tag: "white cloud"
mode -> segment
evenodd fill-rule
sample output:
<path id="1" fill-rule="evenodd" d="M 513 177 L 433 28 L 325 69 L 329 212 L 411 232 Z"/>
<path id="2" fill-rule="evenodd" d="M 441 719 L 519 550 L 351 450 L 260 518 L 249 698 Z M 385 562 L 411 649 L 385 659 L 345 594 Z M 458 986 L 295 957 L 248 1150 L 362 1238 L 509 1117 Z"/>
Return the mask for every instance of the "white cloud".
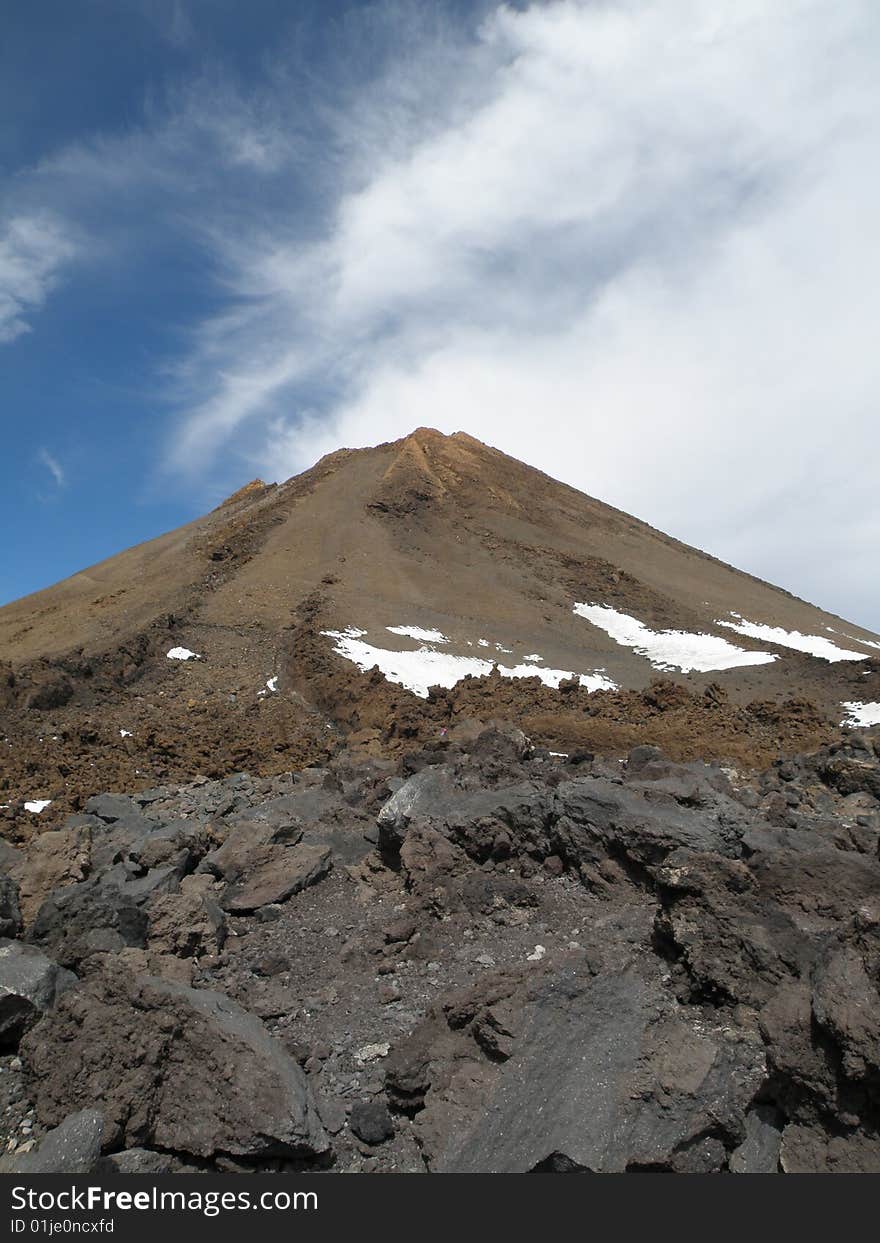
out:
<path id="1" fill-rule="evenodd" d="M 60 268 L 74 256 L 74 243 L 59 220 L 47 212 L 37 212 L 32 214 L 17 214 L 0 227 L 0 343 L 8 343 L 30 330 L 29 317 L 40 309 L 57 281 Z"/>
<path id="2" fill-rule="evenodd" d="M 396 121 L 386 149 L 368 113 L 402 94 L 394 70 L 371 90 L 367 105 L 335 120 L 337 140 L 361 174 L 356 186 L 343 177 L 323 234 L 305 240 L 283 213 L 256 231 L 219 233 L 213 240 L 240 301 L 234 312 L 205 323 L 186 374 L 194 400 L 177 442 L 178 461 L 193 462 L 193 449 L 235 438 L 276 478 L 298 470 L 333 447 L 374 443 L 424 424 L 470 432 L 674 533 L 844 611 L 849 601 L 880 623 L 880 601 L 866 595 L 863 566 L 873 555 L 880 515 L 873 444 L 880 362 L 872 339 L 880 305 L 880 180 L 874 155 L 880 135 L 875 70 L 880 41 L 876 6 L 857 0 L 831 5 L 807 0 L 680 0 L 594 4 L 569 2 L 496 10 L 447 83 L 447 104 L 422 108 L 417 94 Z"/>
<path id="3" fill-rule="evenodd" d="M 41 448 L 38 455 L 39 461 L 44 465 L 51 475 L 58 487 L 63 487 L 66 481 L 65 473 L 63 468 L 56 457 L 50 453 L 47 449 Z"/>
<path id="4" fill-rule="evenodd" d="M 285 48 L 262 90 L 245 97 L 220 79 L 199 81 L 150 115 L 143 129 L 62 152 L 38 171 L 38 187 L 61 186 L 82 215 L 89 194 L 126 245 L 137 235 L 129 205 L 137 204 L 149 229 L 185 229 L 211 263 L 224 308 L 190 328 L 179 363 L 161 378 L 180 410 L 168 457 L 184 473 L 242 454 L 263 477 L 284 478 L 337 446 L 375 444 L 425 424 L 466 431 L 728 560 L 869 625 L 880 626 L 878 587 L 870 574 L 880 533 L 874 410 L 880 367 L 872 332 L 880 311 L 878 53 L 880 10 L 871 0 L 558 0 L 490 10 L 478 29 L 439 16 L 442 6 L 389 4 L 381 49 L 365 35 L 381 25 L 374 5 L 357 38 L 339 41 L 338 64 L 303 65 Z M 0 300 L 0 334 L 40 303 L 17 295 L 11 311 Z"/>

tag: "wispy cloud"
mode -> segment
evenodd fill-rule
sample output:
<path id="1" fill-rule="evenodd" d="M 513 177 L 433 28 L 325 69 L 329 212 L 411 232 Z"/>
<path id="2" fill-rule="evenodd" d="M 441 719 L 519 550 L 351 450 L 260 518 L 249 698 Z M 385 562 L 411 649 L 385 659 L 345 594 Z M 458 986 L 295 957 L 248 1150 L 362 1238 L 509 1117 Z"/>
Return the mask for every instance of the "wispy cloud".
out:
<path id="1" fill-rule="evenodd" d="M 38 455 L 38 459 L 43 466 L 48 470 L 54 481 L 59 488 L 64 486 L 66 482 L 66 477 L 64 469 L 56 457 L 49 452 L 46 448 L 40 448 Z"/>
<path id="2" fill-rule="evenodd" d="M 0 226 L 0 343 L 8 343 L 30 330 L 30 318 L 40 309 L 59 278 L 60 270 L 75 254 L 76 247 L 60 219 L 44 210 L 30 214 L 15 215 Z"/>
<path id="3" fill-rule="evenodd" d="M 864 0 L 745 0 L 591 3 L 563 0 L 519 10 L 499 6 L 443 73 L 444 99 L 414 85 L 412 61 L 394 67 L 345 113 L 333 117 L 333 149 L 347 153 L 319 236 L 305 236 L 289 212 L 216 233 L 214 252 L 238 304 L 202 325 L 184 370 L 189 404 L 172 451 L 184 467 L 229 441 L 258 456 L 265 472 L 283 477 L 339 444 L 372 444 L 426 422 L 448 430 L 460 427 L 713 550 L 832 604 L 843 597 L 867 608 L 871 589 L 856 580 L 880 514 L 872 468 L 856 460 L 872 442 L 880 366 L 872 338 L 880 307 L 880 177 L 873 154 L 880 138 L 875 69 L 880 43 L 880 13 Z"/>
<path id="4" fill-rule="evenodd" d="M 389 3 L 351 21 L 315 69 L 295 46 L 284 47 L 260 86 L 246 94 L 219 75 L 200 79 L 149 111 L 143 129 L 63 151 L 37 171 L 44 202 L 64 197 L 82 221 L 106 213 L 102 237 L 149 249 L 159 229 L 179 235 L 211 273 L 215 309 L 181 332 L 179 355 L 155 379 L 174 416 L 167 461 L 179 472 L 206 476 L 237 455 L 269 477 L 294 473 L 331 448 L 388 440 L 420 423 L 467 431 L 796 591 L 880 624 L 880 600 L 862 568 L 875 558 L 880 512 L 873 447 L 880 360 L 872 337 L 880 308 L 877 54 L 880 50 L 880 8 L 870 0 L 666 0 L 552 0 L 528 5 L 473 6 L 482 19 L 451 18 L 440 5 Z"/>

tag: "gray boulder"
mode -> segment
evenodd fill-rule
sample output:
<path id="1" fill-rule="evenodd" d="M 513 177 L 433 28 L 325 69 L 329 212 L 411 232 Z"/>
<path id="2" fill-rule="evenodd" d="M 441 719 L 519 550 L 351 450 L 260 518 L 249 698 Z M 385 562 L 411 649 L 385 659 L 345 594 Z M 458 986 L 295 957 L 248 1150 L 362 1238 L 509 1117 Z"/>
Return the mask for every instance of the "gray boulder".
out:
<path id="1" fill-rule="evenodd" d="M 135 898 L 112 886 L 106 886 L 90 881 L 59 890 L 43 903 L 28 934 L 29 942 L 50 951 L 63 966 L 74 968 L 95 953 L 115 952 L 126 947 L 144 948 L 149 920 Z"/>
<path id="2" fill-rule="evenodd" d="M 0 1173 L 31 1174 L 58 1174 L 73 1175 L 91 1173 L 100 1156 L 104 1119 L 98 1110 L 86 1109 L 65 1118 L 59 1126 L 45 1135 L 36 1148 L 30 1152 L 12 1154 L 0 1161 Z"/>
<path id="3" fill-rule="evenodd" d="M 644 977 L 635 969 L 593 977 L 571 966 L 545 982 L 523 1013 L 520 1032 L 474 1124 L 463 1134 L 454 1134 L 432 1168 L 452 1172 L 521 1172 L 561 1169 L 598 1172 L 659 1171 L 692 1173 L 726 1169 L 728 1155 L 745 1137 L 745 1113 L 766 1071 L 760 1042 L 745 1040 L 674 1002 L 658 982 Z"/>
<path id="4" fill-rule="evenodd" d="M 250 913 L 267 905 L 284 902 L 296 893 L 315 883 L 328 873 L 332 865 L 330 849 L 317 845 L 300 844 L 294 847 L 278 850 L 273 856 L 251 873 L 242 884 L 229 887 L 221 903 L 228 912 L 239 914 Z"/>
<path id="5" fill-rule="evenodd" d="M 327 1152 L 328 1142 L 303 1071 L 257 1019 L 221 993 L 190 988 L 148 976 L 132 977 L 123 968 L 97 971 L 62 998 L 58 1006 L 27 1034 L 20 1051 L 31 1081 L 39 1118 L 48 1125 L 85 1103 L 98 1106 L 105 1115 L 105 1148 L 147 1147 L 206 1158 L 218 1153 L 249 1157 L 275 1155 L 314 1158 Z"/>
<path id="6" fill-rule="evenodd" d="M 45 956 L 40 950 L 16 940 L 0 940 L 0 1048 L 16 1047 L 22 1035 L 44 1011 L 52 1007 L 63 991 L 75 982 L 75 977 Z"/>

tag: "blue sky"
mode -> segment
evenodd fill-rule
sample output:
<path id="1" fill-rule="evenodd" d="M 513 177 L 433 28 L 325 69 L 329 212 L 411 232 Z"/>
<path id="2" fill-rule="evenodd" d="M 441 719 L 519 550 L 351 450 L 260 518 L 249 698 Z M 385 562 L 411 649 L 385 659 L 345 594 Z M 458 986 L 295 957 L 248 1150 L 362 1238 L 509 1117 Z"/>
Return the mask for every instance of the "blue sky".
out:
<path id="1" fill-rule="evenodd" d="M 7 537 L 0 563 L 0 601 L 12 599 L 201 513 L 251 477 L 286 478 L 336 446 L 378 443 L 423 424 L 466 430 L 666 530 L 864 625 L 880 630 L 876 324 L 880 307 L 880 109 L 876 84 L 880 10 L 868 0 L 666 0 L 551 0 L 541 3 L 303 0 L 35 0 L 7 7 L 0 50 L 0 504 Z"/>

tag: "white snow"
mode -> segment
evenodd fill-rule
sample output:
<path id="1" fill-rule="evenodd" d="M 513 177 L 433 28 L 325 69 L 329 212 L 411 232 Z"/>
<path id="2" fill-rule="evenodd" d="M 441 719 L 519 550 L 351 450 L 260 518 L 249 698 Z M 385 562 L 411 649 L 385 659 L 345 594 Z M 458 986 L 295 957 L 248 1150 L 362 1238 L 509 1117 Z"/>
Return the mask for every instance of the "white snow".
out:
<path id="1" fill-rule="evenodd" d="M 121 728 L 119 731 L 121 738 L 132 737 L 132 731 Z"/>
<path id="2" fill-rule="evenodd" d="M 266 687 L 269 692 L 277 692 L 278 688 L 278 675 L 269 678 L 266 683 Z"/>
<path id="3" fill-rule="evenodd" d="M 29 812 L 36 814 L 41 814 L 47 807 L 51 805 L 52 800 L 48 799 L 33 800 L 24 802 L 24 808 Z"/>
<path id="4" fill-rule="evenodd" d="M 334 647 L 336 653 L 353 662 L 365 673 L 377 665 L 387 680 L 400 685 L 423 698 L 427 698 L 430 686 L 437 685 L 450 688 L 467 675 L 478 677 L 491 672 L 490 662 L 474 657 L 459 657 L 422 646 L 418 650 L 393 651 L 377 647 L 363 641 L 361 637 L 365 632 L 349 629 L 345 631 L 324 631 L 326 636 L 336 640 Z"/>
<path id="5" fill-rule="evenodd" d="M 540 944 L 536 944 L 532 953 L 527 955 L 527 961 L 536 962 L 542 960 L 546 953 L 546 948 Z"/>
<path id="6" fill-rule="evenodd" d="M 389 626 L 385 628 L 390 632 L 403 637 L 408 637 L 420 642 L 433 643 L 448 643 L 449 639 L 436 629 L 426 629 L 414 626 Z"/>
<path id="7" fill-rule="evenodd" d="M 746 620 L 736 613 L 731 613 L 736 621 L 717 620 L 717 624 L 740 634 L 809 654 L 832 663 L 849 660 L 868 660 L 868 654 L 839 647 L 823 636 L 802 634 L 798 631 L 787 631 L 780 627 L 775 627 Z"/>
<path id="8" fill-rule="evenodd" d="M 544 658 L 539 654 L 534 653 L 527 655 L 522 659 L 529 662 L 542 662 Z"/>
<path id="9" fill-rule="evenodd" d="M 636 619 L 605 605 L 576 603 L 573 608 L 574 613 L 602 629 L 620 645 L 632 648 L 648 659 L 654 668 L 664 672 L 675 669 L 685 672 L 704 672 L 771 663 L 778 658 L 771 653 L 747 651 L 718 636 L 674 630 L 653 631 Z"/>
<path id="10" fill-rule="evenodd" d="M 485 648 L 490 647 L 489 641 L 484 638 L 480 638 L 478 641 L 478 646 Z"/>
<path id="11" fill-rule="evenodd" d="M 847 701 L 842 704 L 843 708 L 847 710 L 847 715 L 840 724 L 861 727 L 870 727 L 880 725 L 880 702 L 869 702 Z"/>
<path id="12" fill-rule="evenodd" d="M 353 662 L 364 672 L 377 666 L 388 681 L 402 686 L 423 698 L 428 698 L 429 687 L 437 685 L 450 688 L 466 676 L 482 677 L 492 672 L 493 662 L 476 656 L 459 656 L 422 645 L 416 650 L 394 651 L 378 647 L 364 641 L 365 631 L 350 627 L 342 631 L 323 631 L 324 635 L 335 640 L 334 649 L 337 654 Z M 511 678 L 537 677 L 547 686 L 556 690 L 562 680 L 578 677 L 579 683 L 589 691 L 616 689 L 616 684 L 601 671 L 580 675 L 572 671 L 540 668 L 524 663 L 514 666 L 498 665 L 500 676 Z"/>
<path id="13" fill-rule="evenodd" d="M 167 658 L 172 660 L 185 661 L 192 659 L 202 659 L 198 654 L 184 647 L 177 646 L 170 649 L 167 653 Z"/>

